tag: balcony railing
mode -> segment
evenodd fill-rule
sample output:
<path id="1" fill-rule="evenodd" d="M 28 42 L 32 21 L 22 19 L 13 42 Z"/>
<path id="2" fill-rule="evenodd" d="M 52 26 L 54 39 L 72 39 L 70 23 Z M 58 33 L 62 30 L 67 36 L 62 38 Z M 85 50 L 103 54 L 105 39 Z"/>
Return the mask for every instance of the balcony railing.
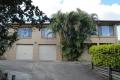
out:
<path id="1" fill-rule="evenodd" d="M 117 36 L 106 36 L 108 37 L 103 36 L 99 36 L 95 35 L 96 36 L 92 36 L 85 41 L 85 43 L 114 43 L 118 42 Z"/>

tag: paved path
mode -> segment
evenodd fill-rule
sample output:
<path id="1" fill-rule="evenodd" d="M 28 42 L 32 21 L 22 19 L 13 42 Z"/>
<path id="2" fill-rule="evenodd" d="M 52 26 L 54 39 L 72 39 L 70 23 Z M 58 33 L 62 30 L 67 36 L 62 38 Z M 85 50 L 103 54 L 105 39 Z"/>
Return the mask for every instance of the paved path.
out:
<path id="1" fill-rule="evenodd" d="M 36 61 L 38 62 L 32 61 L 0 61 L 0 69 L 4 70 L 4 71 L 9 73 L 9 77 L 10 79 L 11 75 L 15 74 L 16 76 L 16 80 L 106 80 L 101 77 L 102 76 L 97 75 L 94 71 L 92 71 L 87 63 L 80 63 L 64 62 L 44 62 Z"/>

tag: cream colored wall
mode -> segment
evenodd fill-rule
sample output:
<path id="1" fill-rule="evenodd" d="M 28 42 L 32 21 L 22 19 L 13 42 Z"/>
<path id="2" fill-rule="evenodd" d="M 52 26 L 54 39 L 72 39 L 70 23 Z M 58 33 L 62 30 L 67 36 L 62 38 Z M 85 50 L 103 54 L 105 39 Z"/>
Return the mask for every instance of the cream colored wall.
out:
<path id="1" fill-rule="evenodd" d="M 52 39 L 45 39 L 41 38 L 41 31 L 37 30 L 39 29 L 34 29 L 32 32 L 32 37 L 30 38 L 24 39 L 20 39 L 14 43 L 14 45 L 9 49 L 8 49 L 4 55 L 5 58 L 9 60 L 16 60 L 16 46 L 19 45 L 33 45 L 33 60 L 39 60 L 39 45 L 43 44 L 47 44 L 48 45 L 53 44 L 57 46 L 57 60 L 60 61 L 61 59 L 60 47 L 58 37 L 57 35 L 56 38 Z"/>
<path id="2" fill-rule="evenodd" d="M 15 55 L 16 51 L 16 44 L 12 44 L 14 45 L 10 48 L 8 48 L 8 49 L 4 55 L 3 54 L 4 59 L 11 60 L 15 60 L 16 58 L 16 53 Z"/>
<path id="3" fill-rule="evenodd" d="M 91 57 L 88 51 L 88 48 L 86 46 L 80 58 L 81 61 L 91 61 Z"/>

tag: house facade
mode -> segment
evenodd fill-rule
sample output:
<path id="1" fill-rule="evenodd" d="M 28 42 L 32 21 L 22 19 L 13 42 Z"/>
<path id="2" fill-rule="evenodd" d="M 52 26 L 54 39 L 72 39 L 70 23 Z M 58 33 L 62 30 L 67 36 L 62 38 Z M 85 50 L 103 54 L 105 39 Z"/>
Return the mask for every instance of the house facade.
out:
<path id="1" fill-rule="evenodd" d="M 116 21 L 104 20 L 100 20 L 95 22 L 97 23 L 96 30 L 97 30 L 96 34 L 91 36 L 90 41 L 91 39 L 90 43 L 97 43 L 99 46 L 99 44 L 108 43 L 117 43 L 118 42 L 117 29 L 117 28 L 120 23 L 120 21 Z"/>
<path id="2" fill-rule="evenodd" d="M 25 24 L 25 25 L 18 26 L 20 25 L 13 25 L 18 28 L 17 29 L 19 38 L 19 40 L 15 42 L 13 46 L 7 50 L 3 57 L 8 60 L 34 60 L 39 61 L 37 60 L 50 61 L 61 61 L 62 59 L 61 54 L 62 56 L 62 53 L 60 47 L 60 39 L 58 35 L 51 32 L 53 31 L 49 29 L 46 27 L 50 24 L 44 24 L 40 30 L 36 28 L 30 28 L 33 27 L 29 24 Z M 106 43 L 116 43 L 118 42 L 117 35 L 117 25 L 119 25 L 120 23 L 120 21 L 116 21 L 102 20 L 98 20 L 100 21 L 96 21 L 97 25 L 96 28 L 97 32 L 85 41 L 86 45 L 88 43 L 90 43 L 98 45 Z M 86 49 L 82 56 L 83 59 L 88 59 L 90 58 Z"/>
<path id="3" fill-rule="evenodd" d="M 98 45 L 105 44 L 118 43 L 119 42 L 118 37 L 117 28 L 120 24 L 120 21 L 106 20 L 99 20 L 95 22 L 97 23 L 96 30 L 96 34 L 94 34 L 84 42 L 87 44 L 88 43 L 92 45 Z M 89 61 L 91 60 L 91 57 L 88 53 L 88 48 L 86 48 L 83 53 L 81 57 L 82 60 Z"/>

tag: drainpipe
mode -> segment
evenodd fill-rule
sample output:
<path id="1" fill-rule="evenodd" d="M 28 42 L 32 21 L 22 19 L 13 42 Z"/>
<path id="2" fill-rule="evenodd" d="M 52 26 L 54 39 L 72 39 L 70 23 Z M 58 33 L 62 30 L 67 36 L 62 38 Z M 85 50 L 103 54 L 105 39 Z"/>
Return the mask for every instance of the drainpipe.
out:
<path id="1" fill-rule="evenodd" d="M 97 32 L 98 40 L 97 44 L 99 47 L 100 42 L 99 44 L 100 40 L 100 35 L 98 34 L 100 34 L 98 26 L 99 24 L 99 20 L 97 20 Z"/>

